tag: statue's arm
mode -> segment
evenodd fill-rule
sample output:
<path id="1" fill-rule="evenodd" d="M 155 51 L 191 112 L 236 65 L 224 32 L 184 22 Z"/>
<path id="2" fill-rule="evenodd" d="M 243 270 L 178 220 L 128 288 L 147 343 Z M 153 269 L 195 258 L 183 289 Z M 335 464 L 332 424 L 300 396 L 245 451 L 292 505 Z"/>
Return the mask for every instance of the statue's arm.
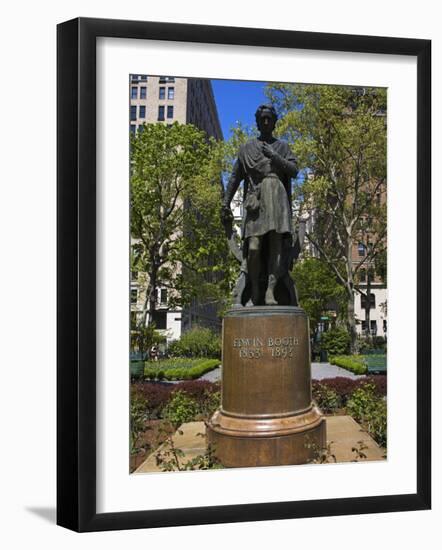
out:
<path id="1" fill-rule="evenodd" d="M 285 155 L 280 155 L 276 151 L 272 159 L 284 172 L 287 176 L 295 178 L 298 172 L 298 168 L 296 160 L 288 145 L 287 144 Z"/>
<path id="2" fill-rule="evenodd" d="M 230 204 L 241 182 L 244 178 L 244 174 L 242 164 L 238 158 L 234 165 L 227 187 L 224 197 L 223 204 L 223 208 L 230 208 Z"/>

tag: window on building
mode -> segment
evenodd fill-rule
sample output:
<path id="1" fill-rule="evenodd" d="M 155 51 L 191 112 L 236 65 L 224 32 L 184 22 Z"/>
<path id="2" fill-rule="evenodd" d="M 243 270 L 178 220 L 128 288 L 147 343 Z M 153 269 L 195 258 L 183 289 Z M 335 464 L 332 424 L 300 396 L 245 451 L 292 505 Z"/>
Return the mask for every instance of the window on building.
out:
<path id="1" fill-rule="evenodd" d="M 161 289 L 160 292 L 160 303 L 163 304 L 167 304 L 167 301 L 168 293 L 167 289 Z"/>
<path id="2" fill-rule="evenodd" d="M 376 306 L 375 294 L 371 293 L 370 296 L 370 309 L 374 309 Z M 367 304 L 366 297 L 365 295 L 361 294 L 361 309 L 365 310 Z"/>
<path id="3" fill-rule="evenodd" d="M 166 76 L 160 76 L 159 81 L 160 85 L 162 83 L 171 83 L 175 82 L 175 78 L 174 77 Z"/>
<path id="4" fill-rule="evenodd" d="M 167 311 L 165 310 L 155 310 L 152 314 L 152 320 L 155 325 L 156 329 L 163 330 L 167 329 Z"/>
<path id="5" fill-rule="evenodd" d="M 139 110 L 139 118 L 145 118 L 146 114 L 146 107 L 144 105 L 140 105 Z"/>
<path id="6" fill-rule="evenodd" d="M 369 268 L 368 271 L 368 278 L 370 282 L 372 282 L 374 281 L 375 273 L 373 268 Z"/>
<path id="7" fill-rule="evenodd" d="M 137 302 L 138 297 L 138 293 L 137 289 L 131 289 L 131 304 L 136 304 Z"/>
<path id="8" fill-rule="evenodd" d="M 132 124 L 130 126 L 130 132 L 134 135 L 135 135 L 136 129 L 136 125 Z"/>
<path id="9" fill-rule="evenodd" d="M 168 106 L 167 107 L 167 118 L 173 118 L 174 114 L 174 107 L 170 105 Z"/>
<path id="10" fill-rule="evenodd" d="M 131 99 L 137 99 L 138 95 L 138 88 L 136 86 L 132 86 L 131 89 Z"/>
<path id="11" fill-rule="evenodd" d="M 168 100 L 173 100 L 174 98 L 174 87 L 168 87 L 167 94 Z"/>
<path id="12" fill-rule="evenodd" d="M 362 257 L 365 256 L 366 252 L 366 248 L 364 244 L 363 243 L 359 243 L 358 246 L 358 255 Z"/>
<path id="13" fill-rule="evenodd" d="M 163 106 L 159 106 L 158 111 L 158 120 L 160 121 L 164 121 L 165 119 L 165 107 Z"/>
<path id="14" fill-rule="evenodd" d="M 139 79 L 143 81 L 147 81 L 147 75 L 139 75 Z"/>
<path id="15" fill-rule="evenodd" d="M 140 99 L 146 99 L 147 95 L 147 88 L 145 86 L 141 86 L 143 87 L 140 87 Z"/>
<path id="16" fill-rule="evenodd" d="M 366 271 L 365 269 L 361 269 L 360 272 L 360 282 L 366 282 Z"/>
<path id="17" fill-rule="evenodd" d="M 160 100 L 164 100 L 165 98 L 165 94 L 166 88 L 164 87 L 159 87 L 159 98 Z"/>
<path id="18" fill-rule="evenodd" d="M 370 323 L 370 331 L 372 336 L 376 336 L 377 334 L 377 321 L 375 320 L 371 320 Z"/>
<path id="19" fill-rule="evenodd" d="M 134 105 L 130 107 L 130 120 L 136 120 L 137 116 L 137 107 Z"/>
<path id="20" fill-rule="evenodd" d="M 138 279 L 138 271 L 131 271 L 131 278 L 133 281 L 137 281 Z"/>

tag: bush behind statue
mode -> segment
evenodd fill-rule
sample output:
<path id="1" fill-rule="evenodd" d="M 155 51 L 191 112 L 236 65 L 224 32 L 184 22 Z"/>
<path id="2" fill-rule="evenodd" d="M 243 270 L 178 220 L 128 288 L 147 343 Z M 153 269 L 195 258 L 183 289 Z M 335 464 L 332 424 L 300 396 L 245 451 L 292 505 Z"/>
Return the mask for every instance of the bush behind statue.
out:
<path id="1" fill-rule="evenodd" d="M 221 341 L 220 336 L 216 334 L 207 328 L 196 327 L 196 328 L 184 333 L 179 340 L 173 341 L 168 348 L 168 355 L 174 357 L 190 357 L 194 358 L 198 357 L 219 358 L 221 357 Z"/>
<path id="2" fill-rule="evenodd" d="M 350 348 L 350 337 L 346 329 L 342 328 L 334 328 L 326 332 L 322 333 L 321 338 L 321 347 L 331 355 L 344 355 L 348 353 Z"/>

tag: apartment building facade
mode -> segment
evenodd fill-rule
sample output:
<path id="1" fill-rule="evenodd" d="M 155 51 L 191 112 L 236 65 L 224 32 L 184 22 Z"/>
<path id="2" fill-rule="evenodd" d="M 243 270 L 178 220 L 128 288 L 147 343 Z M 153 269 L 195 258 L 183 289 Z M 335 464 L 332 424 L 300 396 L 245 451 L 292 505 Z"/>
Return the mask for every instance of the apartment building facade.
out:
<path id="1" fill-rule="evenodd" d="M 192 124 L 219 140 L 223 138 L 215 101 L 210 80 L 183 78 L 168 76 L 154 76 L 142 74 L 131 74 L 129 84 L 129 130 L 133 135 L 142 128 L 143 124 L 151 123 L 170 124 L 177 122 L 181 124 Z M 153 320 L 157 328 L 162 331 L 169 341 L 178 339 L 182 333 L 196 325 L 207 326 L 217 328 L 219 324 L 215 306 L 202 304 L 195 300 L 189 307 L 172 309 L 169 305 L 169 289 L 159 287 L 157 298 L 157 308 Z M 136 320 L 142 315 L 146 285 L 146 275 L 142 273 L 132 272 L 130 290 L 132 319 Z"/>

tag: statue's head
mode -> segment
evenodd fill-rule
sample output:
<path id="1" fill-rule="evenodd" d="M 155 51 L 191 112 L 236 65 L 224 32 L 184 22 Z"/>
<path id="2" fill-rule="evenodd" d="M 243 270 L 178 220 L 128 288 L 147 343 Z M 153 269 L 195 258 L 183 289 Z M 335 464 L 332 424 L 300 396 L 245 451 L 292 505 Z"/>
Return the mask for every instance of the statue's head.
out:
<path id="1" fill-rule="evenodd" d="M 264 131 L 265 133 L 272 132 L 275 126 L 277 119 L 277 114 L 275 108 L 270 104 L 261 104 L 258 108 L 255 114 L 256 123 L 259 130 L 262 132 Z"/>

